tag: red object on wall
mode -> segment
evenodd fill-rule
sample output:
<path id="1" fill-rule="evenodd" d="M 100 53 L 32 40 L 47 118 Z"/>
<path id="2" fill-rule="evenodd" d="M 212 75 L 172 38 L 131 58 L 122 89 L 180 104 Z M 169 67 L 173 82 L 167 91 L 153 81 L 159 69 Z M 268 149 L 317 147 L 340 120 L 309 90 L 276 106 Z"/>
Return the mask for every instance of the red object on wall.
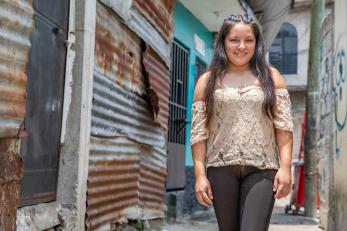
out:
<path id="1" fill-rule="evenodd" d="M 305 184 L 304 163 L 304 141 L 306 126 L 306 112 L 305 112 L 303 121 L 301 125 L 302 126 L 301 133 L 300 151 L 299 156 L 299 161 L 293 163 L 295 169 L 294 170 L 294 185 L 290 203 L 285 209 L 285 212 L 288 213 L 289 209 L 293 211 L 293 214 L 297 214 L 300 208 L 304 207 L 305 189 Z M 320 200 L 318 186 L 319 175 L 317 173 L 316 181 L 317 179 L 316 200 L 316 206 L 318 210 L 320 205 Z M 292 206 L 293 205 L 295 206 L 295 210 L 292 210 Z"/>
<path id="2" fill-rule="evenodd" d="M 304 207 L 304 196 L 305 192 L 304 173 L 304 165 L 302 164 L 301 166 L 301 164 L 295 167 L 295 171 L 298 171 L 297 177 L 295 180 L 295 184 L 299 185 L 298 186 L 296 190 L 294 191 L 295 195 L 295 204 L 294 202 L 295 207 L 299 209 L 299 208 Z M 316 206 L 319 210 L 320 202 L 318 187 L 317 186 L 316 197 Z M 318 175 L 317 177 L 317 184 L 318 182 Z"/>

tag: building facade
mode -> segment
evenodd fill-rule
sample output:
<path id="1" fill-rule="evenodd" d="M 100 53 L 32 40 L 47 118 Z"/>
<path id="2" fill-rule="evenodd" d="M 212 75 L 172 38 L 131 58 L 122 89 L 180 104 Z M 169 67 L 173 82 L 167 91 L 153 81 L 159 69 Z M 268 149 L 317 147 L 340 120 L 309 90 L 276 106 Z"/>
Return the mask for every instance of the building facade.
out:
<path id="1" fill-rule="evenodd" d="M 65 230 L 112 230 L 125 221 L 154 219 L 165 217 L 164 195 L 167 172 L 167 135 L 168 129 L 172 32 L 172 16 L 176 1 L 97 1 L 93 0 L 33 1 L 17 1 L 0 1 L 0 35 L 1 99 L 0 129 L 1 133 L 0 180 L 0 230 L 43 230 L 53 228 Z"/>

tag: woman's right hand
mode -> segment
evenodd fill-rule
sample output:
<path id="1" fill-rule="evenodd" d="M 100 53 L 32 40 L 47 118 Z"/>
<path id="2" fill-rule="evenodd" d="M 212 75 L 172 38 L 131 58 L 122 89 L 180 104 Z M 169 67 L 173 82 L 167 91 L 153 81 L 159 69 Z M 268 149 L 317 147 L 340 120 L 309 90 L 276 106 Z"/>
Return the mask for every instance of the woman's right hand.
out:
<path id="1" fill-rule="evenodd" d="M 199 203 L 207 207 L 211 206 L 213 203 L 212 201 L 213 197 L 211 187 L 209 182 L 206 176 L 200 176 L 196 178 L 196 182 L 195 187 L 196 197 Z"/>

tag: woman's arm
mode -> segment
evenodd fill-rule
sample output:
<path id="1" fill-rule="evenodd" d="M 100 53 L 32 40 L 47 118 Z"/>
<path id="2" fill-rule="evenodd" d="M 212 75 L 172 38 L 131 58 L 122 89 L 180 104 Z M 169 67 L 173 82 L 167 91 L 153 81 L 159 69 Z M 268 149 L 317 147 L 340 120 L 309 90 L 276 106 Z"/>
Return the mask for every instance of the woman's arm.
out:
<path id="1" fill-rule="evenodd" d="M 275 198 L 279 199 L 286 196 L 290 193 L 292 181 L 291 177 L 292 157 L 293 135 L 293 133 L 289 131 L 285 131 L 280 129 L 275 129 L 276 141 L 279 150 L 280 160 L 280 167 L 276 175 L 274 183 L 274 191 L 276 191 Z"/>
<path id="2" fill-rule="evenodd" d="M 205 164 L 206 160 L 205 155 L 206 157 L 206 140 L 193 144 L 192 147 L 194 166 L 195 177 L 196 181 L 195 188 L 196 196 L 199 203 L 205 206 L 209 206 L 213 205 L 211 200 L 213 199 L 212 192 L 209 181 L 208 180 L 206 176 L 206 168 Z"/>
<path id="3" fill-rule="evenodd" d="M 292 181 L 291 177 L 292 177 L 291 171 L 292 163 L 292 154 L 293 138 L 292 127 L 292 123 L 290 113 L 290 102 L 289 97 L 287 99 L 289 102 L 281 98 L 277 98 L 278 101 L 276 107 L 279 107 L 275 110 L 280 110 L 280 114 L 282 118 L 278 118 L 281 122 L 281 126 L 286 127 L 283 129 L 275 128 L 275 133 L 276 143 L 278 147 L 279 153 L 280 163 L 280 167 L 275 177 L 273 190 L 276 191 L 275 198 L 279 199 L 286 196 L 290 193 Z M 276 89 L 286 89 L 286 85 L 284 80 L 282 76 L 275 68 L 271 68 L 272 74 L 272 78 Z M 285 126 L 290 124 L 291 122 L 291 126 Z M 289 130 L 285 130 L 289 128 Z"/>
<path id="4" fill-rule="evenodd" d="M 211 189 L 210 184 L 206 176 L 206 165 L 205 167 L 206 159 L 206 139 L 195 142 L 192 146 L 192 154 L 194 165 L 195 178 L 196 180 L 195 187 L 196 197 L 199 203 L 205 206 L 209 206 L 212 205 L 212 193 Z M 205 100 L 205 96 L 206 88 L 208 81 L 208 72 L 200 77 L 196 85 L 194 93 L 194 102 L 202 101 L 203 103 Z M 203 126 L 205 121 L 197 121 L 192 124 L 192 130 L 196 129 L 200 130 L 202 128 L 193 128 L 193 124 L 195 126 Z M 193 120 L 199 120 L 199 118 L 193 118 Z M 194 112 L 193 115 L 194 117 Z"/>

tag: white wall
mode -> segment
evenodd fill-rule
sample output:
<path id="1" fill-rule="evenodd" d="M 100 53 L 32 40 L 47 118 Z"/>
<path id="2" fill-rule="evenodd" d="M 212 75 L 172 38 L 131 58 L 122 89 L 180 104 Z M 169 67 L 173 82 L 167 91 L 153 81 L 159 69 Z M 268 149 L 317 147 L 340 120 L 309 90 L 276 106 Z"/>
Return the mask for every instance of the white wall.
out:
<path id="1" fill-rule="evenodd" d="M 288 16 L 285 22 L 292 24 L 296 28 L 298 37 L 298 47 L 297 74 L 289 75 L 284 75 L 285 80 L 289 90 L 302 90 L 306 89 L 307 81 L 308 59 L 309 40 L 310 34 L 310 19 L 311 15 L 310 13 L 310 9 L 305 9 L 307 10 L 303 10 L 295 12 L 291 12 Z"/>

